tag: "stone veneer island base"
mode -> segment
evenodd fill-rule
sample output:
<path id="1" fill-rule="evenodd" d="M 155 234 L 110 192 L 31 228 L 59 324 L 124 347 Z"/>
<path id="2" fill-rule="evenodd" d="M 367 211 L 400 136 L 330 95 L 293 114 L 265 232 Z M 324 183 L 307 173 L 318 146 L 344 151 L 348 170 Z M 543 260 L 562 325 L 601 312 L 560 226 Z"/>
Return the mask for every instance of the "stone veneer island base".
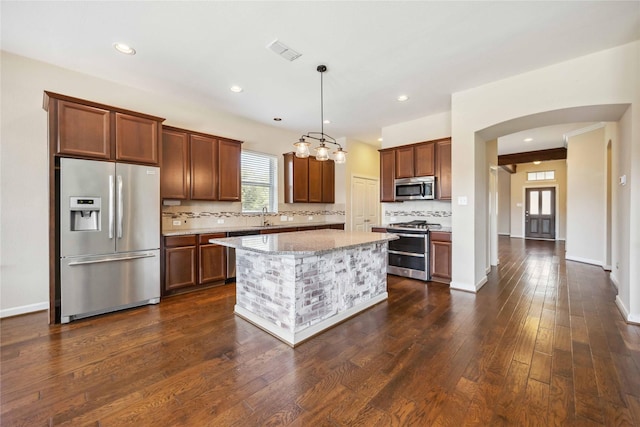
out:
<path id="1" fill-rule="evenodd" d="M 388 234 L 326 230 L 250 236 L 222 239 L 212 239 L 211 242 L 236 248 L 236 314 L 275 336 L 292 347 L 376 304 L 387 299 L 387 242 L 398 237 Z"/>

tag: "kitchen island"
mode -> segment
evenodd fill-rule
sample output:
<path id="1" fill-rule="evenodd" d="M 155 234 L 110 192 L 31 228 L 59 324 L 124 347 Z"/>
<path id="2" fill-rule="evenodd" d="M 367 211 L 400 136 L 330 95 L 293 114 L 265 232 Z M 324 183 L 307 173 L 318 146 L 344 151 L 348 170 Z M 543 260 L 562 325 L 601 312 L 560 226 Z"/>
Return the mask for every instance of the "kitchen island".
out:
<path id="1" fill-rule="evenodd" d="M 209 240 L 213 243 L 236 248 L 236 304 L 234 310 L 236 314 L 275 336 L 292 347 L 350 317 L 388 298 L 386 272 L 388 255 L 387 251 L 388 241 L 398 239 L 395 235 L 389 234 L 362 232 L 347 232 L 339 230 L 316 230 L 288 233 L 246 236 Z"/>

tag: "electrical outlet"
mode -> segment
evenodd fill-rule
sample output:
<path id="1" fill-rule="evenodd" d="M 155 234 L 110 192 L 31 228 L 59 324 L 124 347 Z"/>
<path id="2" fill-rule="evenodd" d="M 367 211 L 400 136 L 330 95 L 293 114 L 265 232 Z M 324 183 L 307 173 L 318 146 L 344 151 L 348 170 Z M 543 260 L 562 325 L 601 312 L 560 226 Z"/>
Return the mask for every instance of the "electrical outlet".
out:
<path id="1" fill-rule="evenodd" d="M 288 219 L 289 218 L 285 215 L 281 215 L 283 216 L 280 216 L 280 220 L 281 222 L 283 221 L 287 221 Z"/>
<path id="2" fill-rule="evenodd" d="M 313 216 L 308 216 L 308 220 L 311 221 L 313 220 Z"/>
<path id="3" fill-rule="evenodd" d="M 218 219 L 217 222 L 217 224 L 224 224 L 224 219 Z"/>
<path id="4" fill-rule="evenodd" d="M 172 223 L 173 226 L 179 226 L 181 225 L 181 221 L 179 220 L 173 220 Z"/>
<path id="5" fill-rule="evenodd" d="M 293 221 L 293 217 L 289 216 L 291 217 L 288 217 L 288 221 L 291 222 Z"/>

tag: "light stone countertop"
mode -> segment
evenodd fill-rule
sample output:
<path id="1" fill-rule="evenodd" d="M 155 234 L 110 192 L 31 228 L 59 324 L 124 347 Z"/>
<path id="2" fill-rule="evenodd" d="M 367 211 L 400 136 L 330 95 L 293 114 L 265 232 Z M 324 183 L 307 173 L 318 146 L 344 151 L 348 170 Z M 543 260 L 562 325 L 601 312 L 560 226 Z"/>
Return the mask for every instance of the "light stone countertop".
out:
<path id="1" fill-rule="evenodd" d="M 395 234 L 334 230 L 327 230 L 317 230 L 272 234 L 246 236 L 216 239 L 210 239 L 209 242 L 238 249 L 273 255 L 286 255 L 303 256 L 316 255 L 340 249 L 350 248 L 399 239 Z"/>

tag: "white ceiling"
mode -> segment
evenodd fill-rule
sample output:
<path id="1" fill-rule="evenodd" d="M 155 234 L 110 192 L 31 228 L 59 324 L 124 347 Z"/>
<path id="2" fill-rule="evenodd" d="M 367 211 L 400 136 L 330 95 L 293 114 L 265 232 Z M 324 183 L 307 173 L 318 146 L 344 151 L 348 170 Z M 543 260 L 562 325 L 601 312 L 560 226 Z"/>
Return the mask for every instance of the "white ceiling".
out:
<path id="1" fill-rule="evenodd" d="M 587 128 L 594 123 L 568 123 L 564 124 L 535 128 L 506 135 L 497 139 L 498 143 L 498 154 L 501 155 L 549 149 L 557 148 L 565 146 L 564 135 L 574 131 Z M 527 139 L 531 139 L 531 141 L 524 141 Z"/>
<path id="2" fill-rule="evenodd" d="M 1 1 L 1 49 L 142 89 L 173 95 L 265 123 L 304 133 L 320 129 L 320 83 L 316 65 L 326 64 L 324 102 L 325 117 L 332 121 L 324 131 L 335 137 L 348 137 L 375 144 L 384 126 L 449 110 L 451 93 L 639 39 L 640 39 L 640 1 L 501 2 L 345 1 L 293 2 L 258 1 L 150 2 L 20 2 Z M 276 38 L 303 55 L 293 62 L 286 61 L 265 47 Z M 130 57 L 117 53 L 111 45 L 117 41 L 132 45 L 139 53 Z M 229 90 L 230 85 L 241 85 L 245 90 L 238 95 Z M 395 99 L 403 93 L 411 98 L 402 104 Z"/>

